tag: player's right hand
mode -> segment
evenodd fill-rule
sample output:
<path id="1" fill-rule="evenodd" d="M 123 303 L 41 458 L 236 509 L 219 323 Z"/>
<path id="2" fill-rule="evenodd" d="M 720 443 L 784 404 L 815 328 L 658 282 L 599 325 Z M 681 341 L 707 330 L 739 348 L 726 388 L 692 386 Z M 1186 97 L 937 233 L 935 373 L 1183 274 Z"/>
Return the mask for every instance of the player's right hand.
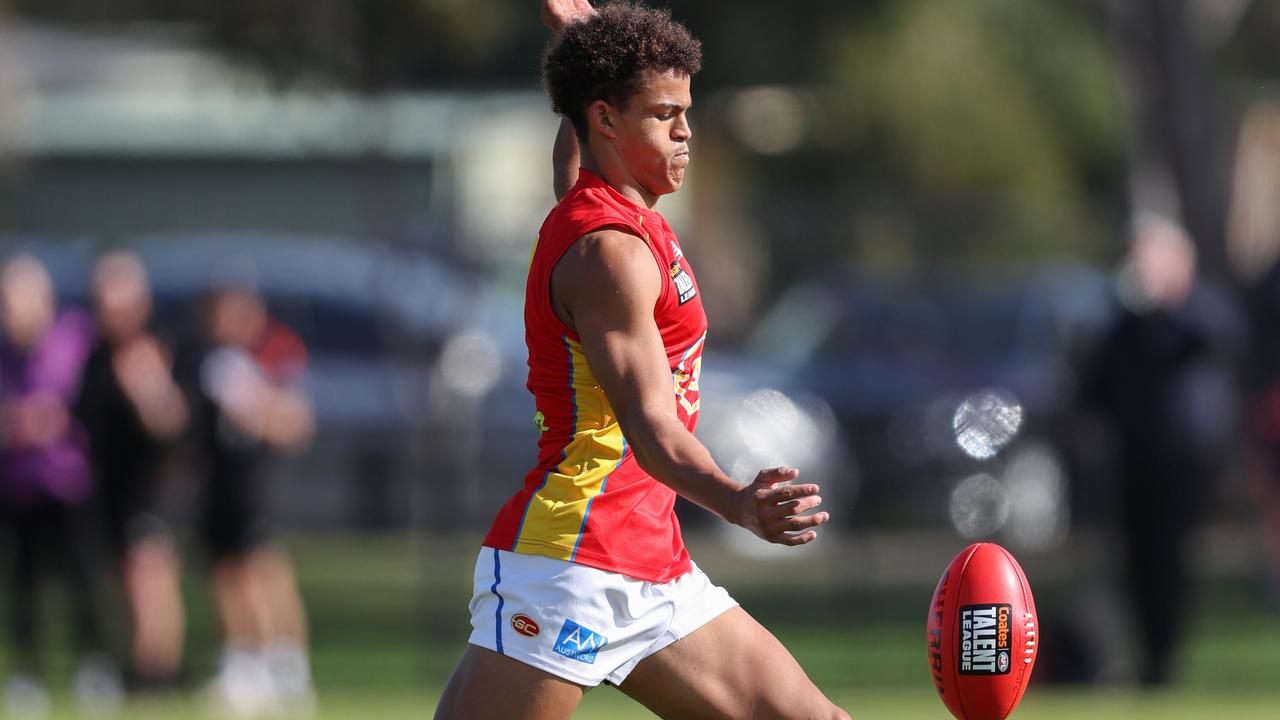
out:
<path id="1" fill-rule="evenodd" d="M 588 0 L 542 0 L 541 18 L 543 23 L 553 32 L 561 32 L 569 25 L 592 15 L 596 12 Z"/>
<path id="2" fill-rule="evenodd" d="M 753 482 L 738 491 L 739 524 L 769 542 L 792 546 L 806 544 L 816 539 L 816 527 L 827 522 L 830 516 L 825 512 L 802 515 L 822 504 L 817 484 L 782 484 L 795 480 L 800 472 L 792 468 L 779 467 L 760 471 Z"/>

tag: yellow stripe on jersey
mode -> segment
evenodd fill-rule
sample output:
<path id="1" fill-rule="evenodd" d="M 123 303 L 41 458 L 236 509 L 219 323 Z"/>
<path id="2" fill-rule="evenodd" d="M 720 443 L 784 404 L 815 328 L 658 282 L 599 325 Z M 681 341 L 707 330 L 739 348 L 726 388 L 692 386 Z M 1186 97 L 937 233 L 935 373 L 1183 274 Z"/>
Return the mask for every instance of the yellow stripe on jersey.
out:
<path id="1" fill-rule="evenodd" d="M 526 272 L 528 273 L 531 269 L 541 237 L 540 233 L 535 238 L 531 248 L 528 264 Z"/>
<path id="2" fill-rule="evenodd" d="M 575 409 L 573 434 L 563 453 L 563 460 L 554 471 L 548 472 L 543 485 L 530 500 L 513 548 L 513 552 L 533 554 L 564 560 L 572 560 L 584 528 L 592 500 L 603 492 L 607 478 L 621 463 L 627 452 L 625 439 L 612 408 L 588 367 L 580 343 L 565 337 L 565 346 L 571 361 L 571 384 Z"/>

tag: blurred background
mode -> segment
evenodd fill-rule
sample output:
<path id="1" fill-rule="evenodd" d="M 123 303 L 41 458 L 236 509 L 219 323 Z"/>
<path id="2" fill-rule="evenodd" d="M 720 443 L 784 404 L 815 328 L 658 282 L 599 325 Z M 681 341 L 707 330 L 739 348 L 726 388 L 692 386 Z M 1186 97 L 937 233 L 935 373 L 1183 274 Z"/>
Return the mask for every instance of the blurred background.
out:
<path id="1" fill-rule="evenodd" d="M 699 436 L 736 480 L 784 462 L 820 484 L 834 521 L 814 545 L 775 549 L 689 505 L 679 509 L 695 559 L 790 647 L 817 683 L 858 717 L 943 717 L 926 666 L 923 625 L 933 584 L 951 557 L 972 541 L 999 541 L 1019 558 L 1037 592 L 1043 635 L 1035 682 L 1019 717 L 1274 716 L 1280 705 L 1280 125 L 1280 2 L 1269 0 L 918 0 L 792 3 L 706 0 L 663 3 L 704 42 L 704 69 L 694 81 L 693 160 L 684 189 L 660 204 L 696 267 L 710 321 Z M 420 717 L 429 712 L 466 640 L 472 563 L 482 533 L 536 458 L 520 306 L 530 245 L 552 202 L 550 152 L 557 121 L 537 83 L 546 36 L 535 0 L 9 0 L 0 3 L 0 245 L 13 298 L 37 296 L 43 271 L 53 304 L 34 339 L 23 337 L 19 299 L 6 301 L 1 382 L 7 498 L 3 575 L 5 711 L 12 716 L 273 716 L 283 709 L 328 717 Z M 99 452 L 117 425 L 85 410 L 96 356 L 149 461 L 141 491 L 99 466 L 81 490 L 16 469 L 33 450 L 10 429 L 51 416 L 89 464 L 122 463 Z M 112 331 L 102 256 L 113 250 L 149 299 L 138 323 L 154 358 Z M 81 359 L 50 416 L 28 409 L 44 364 Z M 590 693 L 580 717 L 648 717 L 610 688 Z M 230 496 L 213 490 L 225 475 L 241 478 Z"/>

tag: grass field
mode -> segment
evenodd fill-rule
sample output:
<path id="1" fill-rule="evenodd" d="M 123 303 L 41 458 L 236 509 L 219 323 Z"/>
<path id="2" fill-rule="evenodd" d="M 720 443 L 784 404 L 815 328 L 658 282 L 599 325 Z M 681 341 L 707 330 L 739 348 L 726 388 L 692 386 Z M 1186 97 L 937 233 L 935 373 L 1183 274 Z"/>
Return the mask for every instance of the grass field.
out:
<path id="1" fill-rule="evenodd" d="M 340 536 L 303 538 L 292 544 L 312 622 L 314 673 L 321 700 L 320 717 L 338 720 L 429 717 L 440 687 L 462 648 L 468 631 L 466 604 L 475 546 L 471 541 L 443 545 L 416 538 Z M 948 718 L 934 692 L 923 659 L 923 619 L 932 586 L 907 583 L 873 587 L 844 582 L 837 574 L 799 564 L 759 566 L 708 548 L 694 547 L 701 564 L 783 640 L 822 688 L 858 718 Z M 1148 694 L 1120 686 L 1104 689 L 1068 689 L 1055 685 L 1032 686 L 1015 718 L 1114 720 L 1226 717 L 1238 720 L 1280 718 L 1280 616 L 1267 608 L 1246 580 L 1225 580 L 1205 584 L 1187 651 L 1182 683 L 1174 690 Z M 210 676 L 215 660 L 216 636 L 198 567 L 192 567 L 185 589 L 190 610 L 189 658 L 193 687 Z M 612 688 L 591 691 L 575 717 L 606 720 L 653 717 Z M 197 691 L 181 697 L 130 705 L 124 716 L 144 720 L 208 716 Z M 76 717 L 61 695 L 73 662 L 64 649 L 51 653 L 48 664 L 58 697 L 59 717 Z M 67 646 L 62 598 L 51 594 L 48 644 L 57 648 Z M 1037 589 L 1042 611 L 1060 589 L 1048 583 Z"/>

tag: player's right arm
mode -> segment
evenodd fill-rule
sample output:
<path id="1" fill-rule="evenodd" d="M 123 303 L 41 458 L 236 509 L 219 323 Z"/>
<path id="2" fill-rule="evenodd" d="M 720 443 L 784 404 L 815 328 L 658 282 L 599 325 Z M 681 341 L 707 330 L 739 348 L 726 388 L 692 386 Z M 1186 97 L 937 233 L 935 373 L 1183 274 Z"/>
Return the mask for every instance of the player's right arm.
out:
<path id="1" fill-rule="evenodd" d="M 644 242 L 631 234 L 605 229 L 578 239 L 553 270 L 551 294 L 555 313 L 578 333 L 588 365 L 609 400 L 638 463 L 644 470 L 685 497 L 772 542 L 798 546 L 816 538 L 815 527 L 828 521 L 828 513 L 802 514 L 820 505 L 817 484 L 779 485 L 797 478 L 798 471 L 786 468 L 763 469 L 751 484 L 741 488 L 718 467 L 707 450 L 678 418 L 670 367 L 653 314 L 664 280 Z"/>
<path id="2" fill-rule="evenodd" d="M 596 12 L 588 0 L 541 0 L 541 20 L 553 32 L 561 32 L 568 25 L 591 15 Z"/>
<path id="3" fill-rule="evenodd" d="M 579 141 L 571 124 L 566 117 L 562 117 L 554 143 L 552 156 L 553 174 L 553 188 L 556 199 L 560 200 L 577 181 L 580 167 L 580 152 Z M 544 24 L 553 32 L 562 32 L 566 26 L 591 16 L 595 11 L 588 0 L 542 0 L 541 18 Z"/>
<path id="4" fill-rule="evenodd" d="M 578 179 L 580 166 L 580 149 L 579 142 L 572 124 L 563 116 L 554 143 L 552 156 L 553 174 L 553 189 L 558 202 L 575 185 Z"/>

